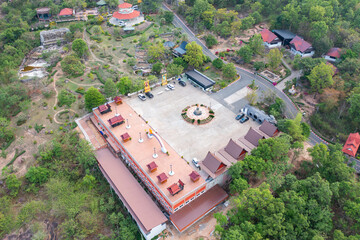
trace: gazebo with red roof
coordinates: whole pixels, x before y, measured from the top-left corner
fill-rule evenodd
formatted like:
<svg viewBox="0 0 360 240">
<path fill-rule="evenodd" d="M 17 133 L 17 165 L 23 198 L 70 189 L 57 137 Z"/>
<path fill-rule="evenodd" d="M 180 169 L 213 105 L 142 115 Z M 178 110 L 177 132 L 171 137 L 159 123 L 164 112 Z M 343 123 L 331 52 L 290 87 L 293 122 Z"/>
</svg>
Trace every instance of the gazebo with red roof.
<svg viewBox="0 0 360 240">
<path fill-rule="evenodd" d="M 130 140 L 132 138 L 130 136 L 127 132 L 123 134 L 122 133 L 121 137 L 124 142 L 126 142 Z"/>
<path fill-rule="evenodd" d="M 122 124 L 123 122 L 124 124 L 125 119 L 120 115 L 116 116 L 115 116 L 111 118 L 108 120 L 109 124 L 113 127 L 115 127 Z"/>
<path fill-rule="evenodd" d="M 195 182 L 199 180 L 200 179 L 200 175 L 195 171 L 192 171 L 191 175 L 190 173 L 189 175 L 192 181 Z"/>
<path fill-rule="evenodd" d="M 349 155 L 353 157 L 355 157 L 358 149 L 360 145 L 360 137 L 359 133 L 350 133 L 348 138 L 342 150 L 344 153 Z"/>
<path fill-rule="evenodd" d="M 70 8 L 66 8 L 62 9 L 58 15 L 58 16 L 62 17 L 66 17 L 73 16 L 74 14 L 74 10 Z"/>
<path fill-rule="evenodd" d="M 100 113 L 100 114 L 104 114 L 110 112 L 111 110 L 111 106 L 108 104 L 103 104 L 105 105 L 100 105 L 98 108 L 98 109 Z"/>
<path fill-rule="evenodd" d="M 159 182 L 163 184 L 163 183 L 167 182 L 168 177 L 164 172 L 160 174 L 157 176 L 157 177 L 159 181 Z"/>
<path fill-rule="evenodd" d="M 154 161 L 148 164 L 147 165 L 148 168 L 150 172 L 153 172 L 157 170 L 158 166 Z"/>
<path fill-rule="evenodd" d="M 122 98 L 120 96 L 116 96 L 114 99 L 115 103 L 118 105 L 122 104 Z"/>
</svg>

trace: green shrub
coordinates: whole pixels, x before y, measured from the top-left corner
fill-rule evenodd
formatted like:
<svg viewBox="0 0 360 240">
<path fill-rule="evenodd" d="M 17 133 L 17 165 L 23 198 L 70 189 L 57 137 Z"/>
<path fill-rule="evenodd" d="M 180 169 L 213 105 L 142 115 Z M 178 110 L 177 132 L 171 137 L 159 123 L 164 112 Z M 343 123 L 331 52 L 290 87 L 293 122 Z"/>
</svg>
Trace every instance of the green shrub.
<svg viewBox="0 0 360 240">
<path fill-rule="evenodd" d="M 46 182 L 47 182 L 48 179 L 50 175 L 50 171 L 48 169 L 41 167 L 30 167 L 28 171 L 25 176 L 27 180 L 31 183 L 39 184 L 40 185 Z"/>
<path fill-rule="evenodd" d="M 7 177 L 5 182 L 6 184 L 6 186 L 10 192 L 10 196 L 15 197 L 16 197 L 19 191 L 21 185 L 21 181 L 17 178 L 15 174 L 12 174 Z"/>
<path fill-rule="evenodd" d="M 17 126 L 21 126 L 23 124 L 27 121 L 28 117 L 26 114 L 22 113 L 18 116 L 18 117 L 16 122 Z"/>
</svg>

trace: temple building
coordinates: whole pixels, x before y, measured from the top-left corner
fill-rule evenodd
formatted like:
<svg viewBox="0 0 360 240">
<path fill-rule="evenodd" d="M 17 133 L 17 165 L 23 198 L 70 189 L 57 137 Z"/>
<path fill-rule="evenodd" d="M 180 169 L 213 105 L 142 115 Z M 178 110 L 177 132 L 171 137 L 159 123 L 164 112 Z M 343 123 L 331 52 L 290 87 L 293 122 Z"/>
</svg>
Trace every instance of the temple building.
<svg viewBox="0 0 360 240">
<path fill-rule="evenodd" d="M 123 26 L 130 27 L 134 25 L 143 21 L 144 21 L 144 18 L 140 11 L 134 9 L 132 5 L 133 4 L 126 3 L 126 2 L 119 5 L 118 6 L 118 10 L 114 12 L 112 17 L 109 21 L 111 24 L 119 26 Z"/>
</svg>

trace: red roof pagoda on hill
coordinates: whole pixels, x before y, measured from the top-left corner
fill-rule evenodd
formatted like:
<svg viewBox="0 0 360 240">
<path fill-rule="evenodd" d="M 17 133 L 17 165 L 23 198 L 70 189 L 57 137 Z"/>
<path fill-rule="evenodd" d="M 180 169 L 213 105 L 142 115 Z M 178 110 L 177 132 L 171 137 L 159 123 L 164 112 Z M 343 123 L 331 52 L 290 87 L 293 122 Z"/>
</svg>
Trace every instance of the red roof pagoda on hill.
<svg viewBox="0 0 360 240">
<path fill-rule="evenodd" d="M 69 16 L 73 15 L 73 9 L 69 8 L 66 8 L 62 9 L 58 15 L 61 16 Z"/>
<path fill-rule="evenodd" d="M 356 154 L 360 144 L 360 137 L 359 133 L 350 133 L 350 134 L 342 150 L 345 153 L 351 156 L 355 157 Z"/>
</svg>

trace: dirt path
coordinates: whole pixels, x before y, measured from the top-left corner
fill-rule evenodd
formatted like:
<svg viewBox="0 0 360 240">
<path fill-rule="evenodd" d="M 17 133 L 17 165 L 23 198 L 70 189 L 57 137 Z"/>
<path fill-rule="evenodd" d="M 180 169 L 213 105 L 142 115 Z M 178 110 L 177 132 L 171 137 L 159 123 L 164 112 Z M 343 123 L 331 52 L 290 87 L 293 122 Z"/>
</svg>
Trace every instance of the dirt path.
<svg viewBox="0 0 360 240">
<path fill-rule="evenodd" d="M 60 66 L 60 62 L 58 62 L 55 68 L 55 70 L 57 70 L 56 74 L 54 75 L 53 86 L 55 93 L 55 101 L 53 107 L 53 108 L 56 107 L 57 103 L 58 92 L 56 88 L 56 82 L 58 79 L 60 72 L 62 76 L 63 74 L 63 72 Z"/>
<path fill-rule="evenodd" d="M 60 124 L 64 124 L 62 123 L 58 121 L 57 122 L 56 116 L 60 113 L 66 111 L 70 111 L 76 114 L 76 111 L 75 111 L 71 109 L 64 109 L 57 111 L 54 115 L 53 119 L 55 123 Z"/>
</svg>

